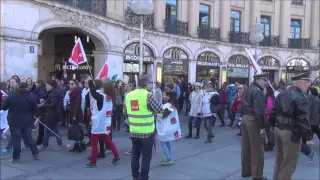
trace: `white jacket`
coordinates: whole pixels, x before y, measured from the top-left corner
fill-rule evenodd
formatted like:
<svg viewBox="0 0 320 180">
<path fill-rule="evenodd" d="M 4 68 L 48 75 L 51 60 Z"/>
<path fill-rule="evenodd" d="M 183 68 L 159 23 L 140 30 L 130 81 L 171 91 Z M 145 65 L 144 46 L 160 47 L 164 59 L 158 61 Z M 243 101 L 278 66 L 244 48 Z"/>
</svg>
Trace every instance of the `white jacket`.
<svg viewBox="0 0 320 180">
<path fill-rule="evenodd" d="M 206 92 L 202 98 L 202 115 L 203 117 L 207 117 L 212 116 L 212 113 L 210 107 L 210 103 L 211 97 L 215 94 L 219 94 L 216 92 Z"/>
<path fill-rule="evenodd" d="M 196 117 L 200 117 L 199 114 L 201 113 L 202 101 L 203 91 L 201 90 L 197 92 L 194 91 L 190 94 L 189 99 L 191 104 L 190 113 L 189 111 L 189 116 Z"/>
</svg>

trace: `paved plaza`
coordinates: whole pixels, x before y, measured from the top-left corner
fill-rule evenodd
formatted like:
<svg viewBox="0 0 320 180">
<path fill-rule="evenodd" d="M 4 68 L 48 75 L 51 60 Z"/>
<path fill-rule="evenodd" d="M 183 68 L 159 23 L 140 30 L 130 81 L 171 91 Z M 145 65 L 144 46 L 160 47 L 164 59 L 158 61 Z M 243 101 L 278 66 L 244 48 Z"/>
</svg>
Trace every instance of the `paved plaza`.
<svg viewBox="0 0 320 180">
<path fill-rule="evenodd" d="M 197 140 L 191 140 L 181 139 L 173 143 L 173 152 L 175 163 L 170 166 L 158 166 L 163 154 L 159 143 L 157 143 L 157 151 L 151 162 L 150 179 L 191 179 L 195 180 L 199 179 L 227 179 L 232 180 L 241 179 L 241 171 L 240 158 L 241 146 L 236 135 L 239 129 L 227 127 L 216 127 L 214 130 L 216 136 L 211 144 L 204 144 L 205 137 L 203 128 L 201 131 L 201 139 Z M 105 159 L 98 159 L 98 168 L 92 169 L 83 167 L 84 164 L 88 163 L 87 157 L 91 154 L 91 148 L 85 152 L 80 154 L 68 152 L 67 148 L 60 152 L 55 152 L 51 149 L 56 145 L 55 138 L 51 137 L 50 141 L 49 150 L 41 152 L 39 161 L 33 161 L 30 152 L 22 152 L 20 164 L 13 164 L 8 161 L 12 158 L 12 154 L 1 155 L 1 179 L 28 179 L 32 180 L 57 179 L 84 179 L 88 180 L 105 179 L 132 179 L 130 165 L 130 155 L 126 157 L 125 152 L 131 148 L 131 142 L 124 128 L 119 132 L 114 132 L 114 141 L 123 159 L 118 165 L 114 166 L 109 165 L 112 159 L 112 155 L 107 155 Z M 306 180 L 319 179 L 319 140 L 314 138 L 315 144 L 312 148 L 317 151 L 312 163 L 308 163 L 307 158 L 301 152 L 298 166 L 294 175 L 294 179 L 302 179 Z M 273 171 L 275 159 L 275 152 L 267 152 L 265 155 L 265 175 L 271 180 Z M 185 136 L 187 129 L 187 124 L 182 121 L 183 133 Z M 64 136 L 64 145 L 73 143 L 67 140 L 65 135 Z M 1 140 L 1 147 L 4 147 L 7 142 L 6 140 Z M 63 134 L 65 134 L 65 130 L 63 130 Z"/>
</svg>

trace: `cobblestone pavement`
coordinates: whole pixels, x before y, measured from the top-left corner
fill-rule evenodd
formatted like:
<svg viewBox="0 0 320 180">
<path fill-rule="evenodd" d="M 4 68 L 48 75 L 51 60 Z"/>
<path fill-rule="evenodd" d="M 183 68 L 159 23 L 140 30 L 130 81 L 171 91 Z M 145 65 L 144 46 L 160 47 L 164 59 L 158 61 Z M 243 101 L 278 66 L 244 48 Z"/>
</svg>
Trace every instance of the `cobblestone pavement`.
<svg viewBox="0 0 320 180">
<path fill-rule="evenodd" d="M 241 179 L 240 151 L 241 145 L 238 141 L 238 136 L 235 136 L 239 129 L 227 127 L 216 127 L 214 130 L 216 136 L 212 144 L 204 144 L 204 129 L 201 130 L 201 138 L 198 140 L 191 140 L 181 139 L 173 143 L 173 154 L 175 162 L 172 166 L 158 166 L 163 154 L 159 143 L 157 143 L 157 154 L 152 158 L 150 173 L 150 179 L 211 179 Z M 55 138 L 51 137 L 50 141 L 49 150 L 40 153 L 40 161 L 33 161 L 30 152 L 22 152 L 20 164 L 13 164 L 8 161 L 12 158 L 12 154 L 1 155 L 1 179 L 30 179 L 34 180 L 53 179 L 116 179 L 131 179 L 130 156 L 126 156 L 125 152 L 131 148 L 131 142 L 124 128 L 119 132 L 114 132 L 114 141 L 117 146 L 119 151 L 123 158 L 119 165 L 113 166 L 109 166 L 113 155 L 107 155 L 105 159 L 98 159 L 98 168 L 92 169 L 83 168 L 84 164 L 88 163 L 87 156 L 91 154 L 91 149 L 79 154 L 68 152 L 68 148 L 60 152 L 54 152 L 52 149 L 56 143 Z M 319 179 L 319 140 L 315 138 L 315 144 L 312 148 L 317 152 L 312 163 L 308 163 L 306 155 L 305 157 L 301 152 L 298 166 L 294 175 L 294 179 Z M 265 155 L 265 175 L 271 180 L 274 166 L 275 156 L 275 152 L 267 152 Z M 187 124 L 182 121 L 182 127 L 183 134 L 186 134 L 187 128 Z M 72 142 L 67 140 L 64 134 L 64 144 L 72 144 Z M 4 147 L 7 142 L 6 140 L 1 140 L 1 147 Z M 62 130 L 65 135 L 66 130 Z"/>
</svg>

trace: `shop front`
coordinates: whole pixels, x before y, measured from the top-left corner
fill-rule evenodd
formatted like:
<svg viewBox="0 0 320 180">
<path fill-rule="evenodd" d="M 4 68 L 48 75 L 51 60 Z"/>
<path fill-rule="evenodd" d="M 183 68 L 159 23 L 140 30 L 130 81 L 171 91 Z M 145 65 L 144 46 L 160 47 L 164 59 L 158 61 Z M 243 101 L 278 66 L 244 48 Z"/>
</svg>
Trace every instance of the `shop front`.
<svg viewBox="0 0 320 180">
<path fill-rule="evenodd" d="M 220 60 L 218 56 L 212 52 L 203 52 L 197 57 L 196 76 L 196 80 L 197 82 L 201 82 L 202 80 L 206 80 L 208 79 L 216 81 L 219 81 L 220 69 Z"/>
<path fill-rule="evenodd" d="M 268 73 L 268 78 L 269 80 L 274 82 L 279 80 L 279 76 L 280 64 L 278 60 L 273 57 L 269 56 L 267 56 L 260 58 L 258 61 L 258 63 L 264 73 Z"/>
<path fill-rule="evenodd" d="M 241 55 L 234 55 L 230 57 L 228 61 L 228 68 L 227 72 L 228 82 L 231 83 L 237 82 L 241 84 L 248 84 L 249 80 L 249 73 L 250 65 L 249 61 L 245 56 Z"/>
<path fill-rule="evenodd" d="M 129 77 L 129 83 L 134 83 L 135 81 L 135 75 L 139 75 L 139 69 L 140 55 L 140 43 L 136 42 L 130 44 L 125 48 L 124 53 L 125 54 L 123 66 L 123 74 Z M 143 73 L 146 74 L 150 74 L 151 72 L 151 67 L 154 62 L 155 59 L 153 50 L 148 46 L 145 43 L 143 46 Z"/>
<path fill-rule="evenodd" d="M 291 84 L 291 77 L 297 74 L 307 72 L 310 70 L 310 66 L 308 62 L 306 60 L 298 58 L 290 60 L 287 64 L 286 71 L 286 79 L 287 83 Z"/>
<path fill-rule="evenodd" d="M 186 52 L 179 48 L 173 47 L 175 48 L 170 48 L 165 51 L 163 55 L 163 83 L 168 83 L 172 80 L 177 79 L 182 77 L 185 81 L 188 80 L 188 74 L 189 60 L 188 56 Z"/>
</svg>

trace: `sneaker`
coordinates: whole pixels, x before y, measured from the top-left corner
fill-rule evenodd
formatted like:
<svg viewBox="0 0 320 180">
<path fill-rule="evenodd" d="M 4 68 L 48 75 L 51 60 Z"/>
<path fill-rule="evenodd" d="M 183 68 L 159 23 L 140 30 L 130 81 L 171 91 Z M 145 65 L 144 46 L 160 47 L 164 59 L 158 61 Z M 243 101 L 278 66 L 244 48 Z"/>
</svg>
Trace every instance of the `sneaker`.
<svg viewBox="0 0 320 180">
<path fill-rule="evenodd" d="M 20 159 L 12 159 L 8 162 L 15 163 L 20 163 Z"/>
<path fill-rule="evenodd" d="M 24 151 L 30 151 L 30 148 L 28 147 L 23 148 Z"/>
<path fill-rule="evenodd" d="M 107 149 L 106 151 L 105 149 L 105 154 L 111 154 L 113 152 L 111 150 Z"/>
<path fill-rule="evenodd" d="M 92 163 L 92 162 L 89 163 L 84 165 L 84 167 L 89 168 L 96 168 L 97 166 L 97 165 Z"/>
<path fill-rule="evenodd" d="M 11 149 L 6 149 L 6 148 L 2 150 L 1 153 L 2 154 L 6 154 L 11 152 L 13 150 Z"/>
<path fill-rule="evenodd" d="M 63 146 L 62 145 L 58 145 L 60 146 L 54 148 L 54 151 L 62 151 L 63 150 Z"/>
<path fill-rule="evenodd" d="M 124 153 L 127 155 L 131 155 L 132 153 L 132 151 L 128 151 Z"/>
<path fill-rule="evenodd" d="M 310 155 L 308 157 L 308 162 L 311 162 L 313 159 L 315 152 L 313 150 Z"/>
<path fill-rule="evenodd" d="M 35 154 L 37 155 L 33 155 L 33 160 L 39 160 L 39 154 Z"/>
<path fill-rule="evenodd" d="M 174 160 L 170 159 L 165 158 L 161 163 L 161 165 L 166 165 L 171 164 L 174 162 L 172 161 Z"/>
<path fill-rule="evenodd" d="M 111 165 L 116 165 L 121 159 L 121 157 L 117 157 L 119 158 L 114 158 L 110 164 Z"/>
</svg>

